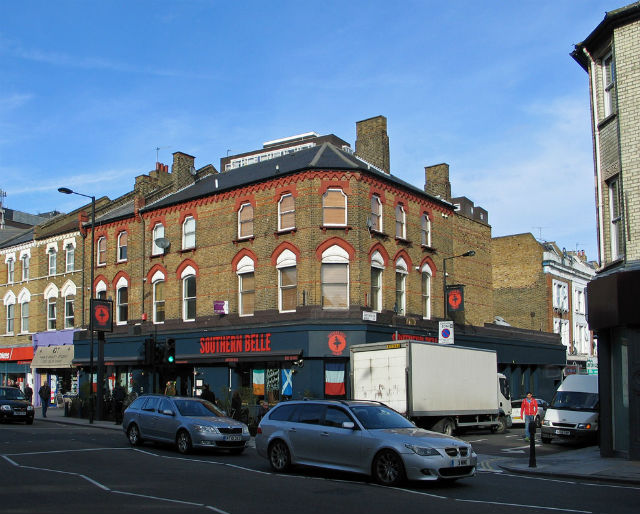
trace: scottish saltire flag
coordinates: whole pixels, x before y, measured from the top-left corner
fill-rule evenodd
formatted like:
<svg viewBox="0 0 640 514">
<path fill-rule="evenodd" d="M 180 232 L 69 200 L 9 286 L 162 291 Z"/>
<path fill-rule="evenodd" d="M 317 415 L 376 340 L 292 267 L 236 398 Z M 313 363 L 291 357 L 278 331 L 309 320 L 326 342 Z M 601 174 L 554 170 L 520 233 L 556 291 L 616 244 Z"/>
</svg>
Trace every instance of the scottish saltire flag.
<svg viewBox="0 0 640 514">
<path fill-rule="evenodd" d="M 292 378 L 293 374 L 291 369 L 282 369 L 281 379 L 282 389 L 281 395 L 285 396 L 292 396 Z"/>
<path fill-rule="evenodd" d="M 257 396 L 264 396 L 265 392 L 264 382 L 265 378 L 265 373 L 264 369 L 261 370 L 255 369 L 253 371 L 253 394 Z"/>
<path fill-rule="evenodd" d="M 345 395 L 346 392 L 345 387 L 345 363 L 341 362 L 336 363 L 328 362 L 325 365 L 325 394 L 327 395 L 334 396 Z"/>
</svg>

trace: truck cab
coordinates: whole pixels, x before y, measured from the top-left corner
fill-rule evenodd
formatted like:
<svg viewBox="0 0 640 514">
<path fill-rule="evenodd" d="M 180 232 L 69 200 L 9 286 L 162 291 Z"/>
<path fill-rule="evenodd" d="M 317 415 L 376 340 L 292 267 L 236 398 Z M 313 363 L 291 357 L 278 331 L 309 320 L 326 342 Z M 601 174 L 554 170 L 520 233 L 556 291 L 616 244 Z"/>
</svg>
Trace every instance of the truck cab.
<svg viewBox="0 0 640 514">
<path fill-rule="evenodd" d="M 511 396 L 509 383 L 507 377 L 501 373 L 497 373 L 498 386 L 497 390 L 499 411 L 500 417 L 503 417 L 506 423 L 505 428 L 510 428 L 512 425 L 512 416 Z M 505 431 L 503 430 L 498 430 L 499 431 Z"/>
</svg>

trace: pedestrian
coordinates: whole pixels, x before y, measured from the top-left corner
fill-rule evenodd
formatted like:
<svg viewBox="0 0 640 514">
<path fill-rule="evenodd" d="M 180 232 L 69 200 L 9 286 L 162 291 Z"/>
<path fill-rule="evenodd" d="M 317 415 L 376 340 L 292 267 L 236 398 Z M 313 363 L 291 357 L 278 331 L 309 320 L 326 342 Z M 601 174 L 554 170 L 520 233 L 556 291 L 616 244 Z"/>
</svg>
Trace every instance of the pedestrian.
<svg viewBox="0 0 640 514">
<path fill-rule="evenodd" d="M 521 415 L 525 421 L 525 440 L 529 442 L 530 436 L 530 431 L 531 423 L 535 424 L 535 420 L 538 412 L 538 405 L 536 399 L 532 397 L 532 392 L 527 392 L 526 398 L 522 400 L 521 409 Z"/>
<path fill-rule="evenodd" d="M 120 425 L 122 422 L 123 404 L 126 394 L 124 387 L 117 382 L 113 390 L 112 397 L 115 424 Z"/>
<path fill-rule="evenodd" d="M 38 393 L 42 403 L 42 414 L 43 418 L 46 418 L 46 414 L 50 401 L 51 390 L 48 384 L 45 382 L 40 388 Z"/>
<path fill-rule="evenodd" d="M 216 397 L 213 391 L 211 391 L 209 386 L 208 384 L 204 384 L 203 389 L 201 395 L 201 399 L 209 401 L 214 404 L 216 403 Z"/>
<path fill-rule="evenodd" d="M 176 383 L 173 381 L 167 381 L 167 382 L 164 394 L 170 396 L 176 396 Z"/>
<path fill-rule="evenodd" d="M 33 393 L 33 389 L 30 387 L 28 383 L 25 383 L 25 388 L 24 392 L 26 399 L 30 402 L 28 403 L 32 403 Z"/>
<path fill-rule="evenodd" d="M 242 404 L 242 400 L 240 394 L 236 389 L 232 396 L 231 405 L 231 409 L 232 417 L 237 420 L 241 419 Z"/>
</svg>

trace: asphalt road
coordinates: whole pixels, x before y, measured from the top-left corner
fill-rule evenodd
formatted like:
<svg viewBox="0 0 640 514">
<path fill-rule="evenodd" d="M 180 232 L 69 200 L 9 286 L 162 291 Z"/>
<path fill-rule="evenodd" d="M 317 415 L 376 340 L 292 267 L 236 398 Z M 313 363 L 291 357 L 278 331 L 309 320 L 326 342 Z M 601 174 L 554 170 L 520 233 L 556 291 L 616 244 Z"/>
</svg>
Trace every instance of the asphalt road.
<svg viewBox="0 0 640 514">
<path fill-rule="evenodd" d="M 494 464 L 503 458 L 527 458 L 527 454 L 518 452 L 527 446 L 516 429 L 507 434 L 473 433 L 463 435 L 464 439 L 472 441 L 484 464 L 475 478 L 449 483 L 412 483 L 400 489 L 376 486 L 365 477 L 299 468 L 289 475 L 272 474 L 268 464 L 250 448 L 240 457 L 222 453 L 200 452 L 184 457 L 171 448 L 147 444 L 140 448 L 130 448 L 123 433 L 87 427 L 75 427 L 52 424 L 36 424 L 32 426 L 0 425 L 0 505 L 4 514 L 32 512 L 61 513 L 78 512 L 91 514 L 144 512 L 163 513 L 217 512 L 233 514 L 253 512 L 264 514 L 307 513 L 376 513 L 403 512 L 491 513 L 532 512 L 636 513 L 640 488 L 573 480 L 561 480 L 517 475 L 501 472 Z M 572 451 L 571 446 L 547 445 L 539 450 L 546 452 Z"/>
</svg>

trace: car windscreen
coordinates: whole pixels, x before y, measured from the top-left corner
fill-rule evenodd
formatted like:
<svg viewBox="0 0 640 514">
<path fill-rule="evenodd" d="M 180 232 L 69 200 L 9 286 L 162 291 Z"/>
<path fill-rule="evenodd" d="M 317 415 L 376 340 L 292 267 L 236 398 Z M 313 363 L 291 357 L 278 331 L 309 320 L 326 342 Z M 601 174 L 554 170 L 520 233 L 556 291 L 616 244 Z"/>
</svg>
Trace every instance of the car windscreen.
<svg viewBox="0 0 640 514">
<path fill-rule="evenodd" d="M 557 391 L 549 407 L 552 408 L 568 410 L 589 411 L 594 411 L 598 410 L 599 404 L 599 395 L 596 393 L 591 393 L 572 391 Z"/>
<path fill-rule="evenodd" d="M 199 400 L 180 400 L 176 399 L 174 401 L 178 410 L 182 416 L 188 416 L 199 417 L 203 416 L 212 417 L 223 417 L 224 413 L 215 406 L 211 402 Z"/>
<path fill-rule="evenodd" d="M 359 405 L 355 406 L 351 406 L 351 410 L 356 416 L 365 429 L 370 429 L 412 428 L 415 428 L 415 425 L 395 411 L 385 406 L 371 405 Z"/>
<path fill-rule="evenodd" d="M 0 388 L 0 399 L 11 400 L 27 400 L 21 390 L 13 388 Z"/>
</svg>

